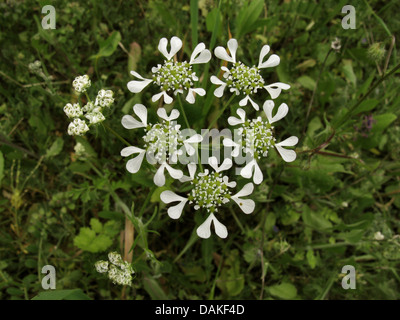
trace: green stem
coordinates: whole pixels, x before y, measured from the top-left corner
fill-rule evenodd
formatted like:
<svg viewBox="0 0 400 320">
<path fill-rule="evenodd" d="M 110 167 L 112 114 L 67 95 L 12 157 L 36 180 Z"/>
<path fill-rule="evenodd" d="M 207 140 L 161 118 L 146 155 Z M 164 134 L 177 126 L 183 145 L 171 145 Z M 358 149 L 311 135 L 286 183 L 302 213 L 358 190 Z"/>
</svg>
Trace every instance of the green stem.
<svg viewBox="0 0 400 320">
<path fill-rule="evenodd" d="M 400 69 L 400 64 L 398 64 L 389 72 L 380 78 L 370 89 L 361 99 L 359 99 L 357 103 L 350 108 L 348 112 L 337 121 L 333 126 L 335 130 L 338 128 L 349 119 L 352 115 L 352 114 L 356 109 L 366 98 L 370 94 L 386 79 Z"/>
<path fill-rule="evenodd" d="M 127 146 L 131 146 L 131 144 L 123 138 L 116 132 L 110 127 L 106 124 L 103 123 L 104 127 L 111 133 Z"/>
<path fill-rule="evenodd" d="M 185 112 L 180 96 L 181 95 L 176 96 L 178 97 L 177 99 L 185 121 L 187 128 L 190 128 L 190 123 L 189 125 L 188 119 Z"/>
<path fill-rule="evenodd" d="M 232 95 L 228 101 L 222 108 L 218 116 L 219 117 L 214 118 L 211 122 L 207 129 L 207 130 L 211 129 L 216 122 L 223 114 L 225 110 L 230 104 L 234 98 L 235 96 L 235 94 L 232 94 Z"/>
</svg>

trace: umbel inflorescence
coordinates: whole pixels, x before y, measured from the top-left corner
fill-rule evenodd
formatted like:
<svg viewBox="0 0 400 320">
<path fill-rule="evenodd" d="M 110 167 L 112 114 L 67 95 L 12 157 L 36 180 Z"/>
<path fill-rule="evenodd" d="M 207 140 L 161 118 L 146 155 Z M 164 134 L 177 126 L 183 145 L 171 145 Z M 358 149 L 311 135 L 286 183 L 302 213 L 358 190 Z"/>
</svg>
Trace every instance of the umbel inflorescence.
<svg viewBox="0 0 400 320">
<path fill-rule="evenodd" d="M 64 106 L 64 112 L 71 121 L 68 127 L 68 134 L 82 136 L 90 129 L 90 126 L 98 124 L 105 120 L 104 112 L 111 107 L 114 102 L 113 93 L 111 90 L 102 89 L 98 92 L 94 102 L 90 100 L 90 98 L 87 92 L 91 85 L 91 81 L 88 75 L 77 76 L 72 83 L 72 85 L 77 93 L 80 94 L 84 93 L 87 99 L 86 104 L 82 105 L 78 102 L 73 104 L 69 103 Z"/>
<path fill-rule="evenodd" d="M 263 174 L 259 165 L 268 155 L 271 149 L 276 149 L 285 162 L 295 161 L 296 154 L 293 150 L 285 148 L 297 145 L 298 138 L 293 136 L 277 143 L 274 124 L 287 115 L 289 108 L 285 103 L 280 105 L 277 112 L 273 115 L 274 104 L 272 100 L 265 100 L 262 113 L 248 120 L 245 109 L 237 108 L 238 118 L 230 116 L 228 122 L 236 131 L 237 139 L 224 138 L 223 147 L 232 149 L 231 159 L 227 158 L 220 161 L 214 156 L 209 157 L 205 164 L 209 167 L 203 168 L 197 156 L 194 161 L 180 161 L 182 157 L 198 155 L 198 144 L 203 141 L 203 135 L 191 134 L 186 140 L 181 132 L 188 129 L 177 123 L 181 113 L 173 108 L 169 116 L 163 106 L 156 111 L 161 121 L 152 124 L 147 121 L 148 110 L 143 104 L 136 104 L 133 108 L 133 112 L 141 121 L 130 115 L 125 115 L 122 119 L 122 125 L 128 129 L 142 128 L 143 132 L 140 147 L 130 146 L 120 151 L 123 157 L 135 156 L 127 161 L 126 169 L 133 174 L 139 171 L 145 156 L 149 163 L 158 166 L 153 179 L 155 184 L 160 187 L 166 184 L 164 172 L 168 171 L 170 177 L 184 184 L 184 189 L 189 191 L 183 192 L 168 190 L 163 191 L 160 196 L 162 202 L 173 205 L 166 210 L 172 219 L 180 218 L 186 206 L 190 205 L 195 210 L 202 211 L 206 216 L 205 220 L 197 229 L 198 236 L 202 238 L 210 237 L 212 224 L 217 235 L 222 238 L 227 238 L 228 229 L 218 220 L 216 215 L 233 200 L 245 214 L 253 213 L 256 203 L 251 199 L 245 199 L 254 191 L 254 184 L 260 184 L 263 180 Z M 196 46 L 188 62 L 176 59 L 175 55 L 184 45 L 179 38 L 175 36 L 170 39 L 170 51 L 167 50 L 168 40 L 162 37 L 157 48 L 166 58 L 163 63 L 153 67 L 150 78 L 143 77 L 135 71 L 130 72 L 137 80 L 128 81 L 127 87 L 131 92 L 138 93 L 152 83 L 160 87 L 160 92 L 152 96 L 153 103 L 163 97 L 165 104 L 171 104 L 175 95 L 186 93 L 186 102 L 194 104 L 196 94 L 203 97 L 207 92 L 202 88 L 195 88 L 195 83 L 199 81 L 199 77 L 192 69 L 193 64 L 204 64 L 210 61 L 211 53 L 202 42 Z M 249 102 L 256 111 L 260 109 L 258 104 L 253 100 L 255 95 L 265 89 L 272 99 L 278 98 L 282 91 L 291 88 L 288 84 L 279 82 L 267 84 L 262 74 L 263 69 L 277 66 L 281 59 L 274 53 L 264 61 L 271 48 L 267 45 L 263 46 L 260 53 L 258 65 L 248 66 L 236 59 L 238 44 L 237 39 L 229 39 L 228 44 L 229 54 L 224 47 L 217 47 L 214 51 L 216 57 L 227 62 L 221 67 L 222 79 L 212 75 L 210 81 L 217 86 L 213 94 L 220 99 L 226 90 L 237 96 L 241 96 L 239 107 L 245 107 Z M 234 160 L 244 154 L 249 161 L 240 170 L 240 175 L 246 179 L 253 179 L 237 191 L 237 181 L 231 181 L 227 170 L 231 169 Z M 186 118 L 184 107 L 181 106 L 184 118 Z"/>
</svg>

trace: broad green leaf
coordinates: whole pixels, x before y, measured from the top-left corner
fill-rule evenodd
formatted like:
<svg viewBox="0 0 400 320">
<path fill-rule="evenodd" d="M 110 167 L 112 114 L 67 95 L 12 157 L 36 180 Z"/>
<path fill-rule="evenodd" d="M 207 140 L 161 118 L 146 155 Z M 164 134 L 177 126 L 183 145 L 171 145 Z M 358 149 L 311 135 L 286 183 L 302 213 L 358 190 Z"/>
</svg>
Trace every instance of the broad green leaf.
<svg viewBox="0 0 400 320">
<path fill-rule="evenodd" d="M 243 6 L 238 15 L 236 21 L 236 31 L 235 33 L 237 38 L 239 39 L 247 33 L 255 30 L 258 26 L 257 21 L 263 10 L 264 2 L 263 0 L 252 0 L 254 1 L 249 1 Z"/>
<path fill-rule="evenodd" d="M 346 59 L 344 60 L 343 61 L 342 71 L 344 74 L 345 78 L 355 86 L 356 86 L 357 79 L 353 69 L 352 60 L 348 60 Z"/>
<path fill-rule="evenodd" d="M 373 109 L 378 105 L 379 101 L 380 100 L 374 99 L 369 99 L 364 101 L 354 110 L 353 114 L 357 114 L 363 112 L 369 111 Z"/>
<path fill-rule="evenodd" d="M 296 298 L 297 294 L 297 290 L 295 286 L 290 283 L 286 282 L 283 282 L 283 283 L 269 287 L 268 288 L 269 293 L 274 296 L 279 298 L 288 300 Z"/>
<path fill-rule="evenodd" d="M 321 213 L 316 212 L 312 211 L 309 207 L 305 207 L 303 211 L 302 218 L 305 225 L 314 229 L 322 231 L 323 230 L 331 228 L 332 226 L 331 222 L 329 221 L 324 217 L 323 217 Z"/>
<path fill-rule="evenodd" d="M 311 269 L 314 269 L 316 265 L 317 261 L 317 260 L 314 254 L 313 250 L 308 250 L 307 253 L 306 257 L 307 257 L 308 264 L 310 265 Z"/>
<path fill-rule="evenodd" d="M 373 125 L 371 132 L 374 133 L 382 132 L 384 130 L 394 121 L 398 118 L 397 117 L 395 114 L 391 113 L 386 113 L 380 115 L 374 116 L 375 123 Z"/>
<path fill-rule="evenodd" d="M 302 76 L 297 79 L 297 81 L 299 84 L 305 88 L 310 90 L 313 91 L 316 85 L 315 80 L 314 80 L 308 76 Z"/>
<path fill-rule="evenodd" d="M 100 48 L 98 53 L 97 54 L 90 57 L 90 59 L 97 59 L 101 57 L 107 57 L 112 55 L 115 51 L 118 45 L 118 44 L 121 40 L 121 35 L 119 31 L 115 31 L 105 40 L 100 40 L 99 43 Z"/>
<path fill-rule="evenodd" d="M 58 155 L 62 150 L 64 143 L 63 139 L 60 137 L 58 137 L 53 143 L 49 149 L 48 149 L 46 153 L 46 157 L 52 157 Z"/>
<path fill-rule="evenodd" d="M 91 229 L 97 233 L 101 233 L 103 229 L 103 225 L 102 224 L 98 219 L 94 218 L 93 217 L 90 221 Z"/>
<path fill-rule="evenodd" d="M 34 300 L 90 300 L 90 298 L 80 289 L 73 289 L 69 290 L 55 290 L 45 291 L 40 293 L 36 296 L 31 299 Z"/>
</svg>

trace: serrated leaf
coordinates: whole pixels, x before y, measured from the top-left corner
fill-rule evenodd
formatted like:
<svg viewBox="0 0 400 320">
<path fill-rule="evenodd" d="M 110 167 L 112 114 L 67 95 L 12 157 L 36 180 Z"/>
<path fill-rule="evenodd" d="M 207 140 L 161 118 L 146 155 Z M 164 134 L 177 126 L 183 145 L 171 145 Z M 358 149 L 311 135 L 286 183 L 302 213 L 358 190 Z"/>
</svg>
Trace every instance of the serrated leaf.
<svg viewBox="0 0 400 320">
<path fill-rule="evenodd" d="M 90 221 L 91 229 L 97 233 L 101 233 L 103 229 L 103 225 L 102 224 L 98 219 L 94 218 L 93 217 Z"/>
</svg>

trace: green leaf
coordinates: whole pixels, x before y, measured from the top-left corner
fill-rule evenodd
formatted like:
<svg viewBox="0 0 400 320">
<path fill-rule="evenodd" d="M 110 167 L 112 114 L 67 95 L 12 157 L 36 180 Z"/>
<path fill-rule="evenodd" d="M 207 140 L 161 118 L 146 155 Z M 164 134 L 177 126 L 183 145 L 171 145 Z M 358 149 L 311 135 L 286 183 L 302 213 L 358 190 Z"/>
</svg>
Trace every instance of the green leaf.
<svg viewBox="0 0 400 320">
<path fill-rule="evenodd" d="M 49 149 L 48 149 L 46 153 L 46 157 L 52 157 L 58 155 L 62 150 L 64 143 L 63 139 L 60 137 L 58 137 L 53 143 Z"/>
<path fill-rule="evenodd" d="M 1 182 L 4 176 L 4 157 L 2 152 L 0 150 L 0 184 L 1 186 Z"/>
<path fill-rule="evenodd" d="M 90 221 L 90 223 L 92 230 L 96 232 L 97 233 L 101 233 L 103 229 L 103 225 L 102 224 L 98 219 L 94 218 L 93 217 Z"/>
<path fill-rule="evenodd" d="M 268 288 L 269 293 L 274 296 L 279 298 L 288 300 L 293 299 L 297 296 L 297 290 L 295 286 L 290 283 L 286 282 L 280 283 L 282 284 L 272 286 Z"/>
<path fill-rule="evenodd" d="M 73 289 L 69 290 L 57 290 L 45 291 L 40 293 L 36 296 L 31 299 L 34 300 L 90 300 L 90 298 L 80 289 Z"/>
<path fill-rule="evenodd" d="M 217 7 L 208 13 L 208 14 L 206 18 L 206 27 L 208 32 L 213 32 L 214 30 L 214 28 L 218 27 L 215 31 L 217 37 L 221 34 L 222 28 L 222 16 L 220 11 L 218 7 Z"/>
<path fill-rule="evenodd" d="M 345 78 L 355 86 L 356 86 L 357 79 L 353 69 L 352 60 L 348 60 L 346 59 L 344 60 L 343 61 L 342 71 L 344 74 Z"/>
<path fill-rule="evenodd" d="M 168 297 L 158 283 L 154 278 L 150 278 L 146 276 L 144 276 L 143 280 L 143 284 L 144 288 L 153 300 L 166 300 L 169 298 Z"/>
<path fill-rule="evenodd" d="M 354 111 L 353 113 L 356 114 L 363 112 L 369 111 L 373 109 L 378 105 L 379 101 L 380 100 L 374 99 L 370 99 L 363 101 Z"/>
<path fill-rule="evenodd" d="M 331 222 L 324 218 L 321 213 L 319 213 L 312 211 L 309 207 L 305 207 L 302 214 L 302 218 L 306 226 L 310 227 L 317 230 L 325 230 L 331 228 L 332 226 Z"/>
<path fill-rule="evenodd" d="M 263 10 L 264 4 L 264 0 L 252 0 L 254 1 L 249 1 L 243 6 L 238 15 L 236 21 L 236 35 L 237 39 L 239 39 L 246 34 L 255 30 L 258 26 L 257 22 L 259 17 Z"/>
<path fill-rule="evenodd" d="M 372 133 L 376 133 L 381 132 L 387 128 L 392 122 L 396 120 L 397 116 L 395 114 L 391 113 L 385 113 L 385 114 L 374 116 L 375 123 L 374 124 L 371 131 Z"/>
<path fill-rule="evenodd" d="M 100 40 L 99 43 L 100 48 L 98 53 L 97 54 L 90 57 L 90 59 L 97 59 L 101 57 L 107 57 L 112 55 L 115 51 L 117 47 L 119 42 L 121 41 L 121 35 L 119 31 L 115 31 L 105 40 Z"/>
<path fill-rule="evenodd" d="M 317 261 L 317 260 L 314 254 L 313 250 L 308 250 L 307 253 L 306 257 L 307 257 L 308 264 L 310 265 L 311 269 L 314 269 L 316 265 Z"/>
<path fill-rule="evenodd" d="M 299 84 L 305 88 L 310 90 L 313 91 L 316 85 L 315 81 L 311 78 L 308 76 L 302 76 L 297 79 L 297 81 Z"/>
</svg>

